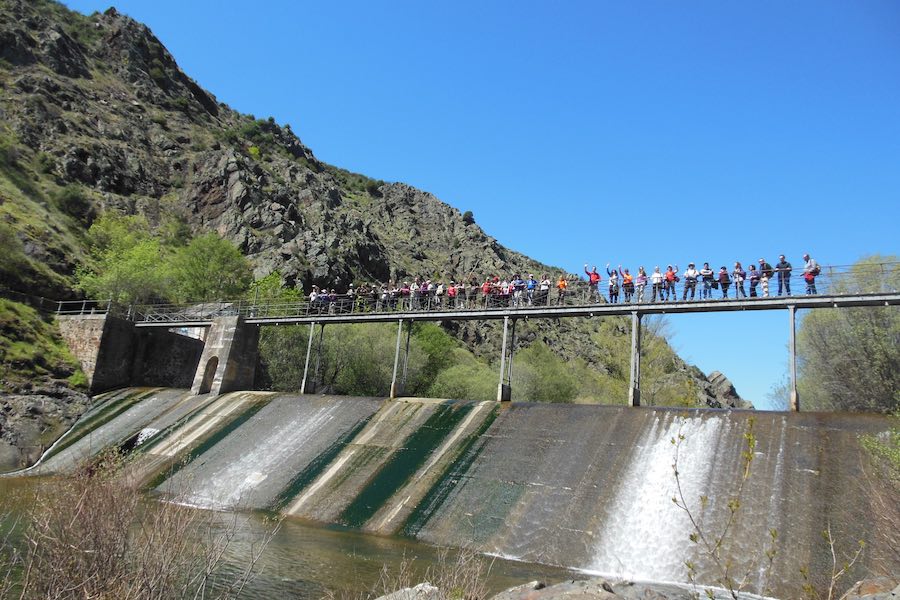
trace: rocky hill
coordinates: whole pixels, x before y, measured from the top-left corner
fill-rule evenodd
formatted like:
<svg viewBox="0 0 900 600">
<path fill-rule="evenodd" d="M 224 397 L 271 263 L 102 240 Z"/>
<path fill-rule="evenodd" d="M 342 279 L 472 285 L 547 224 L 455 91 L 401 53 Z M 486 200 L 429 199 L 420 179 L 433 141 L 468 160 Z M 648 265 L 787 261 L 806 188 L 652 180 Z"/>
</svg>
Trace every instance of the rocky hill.
<svg viewBox="0 0 900 600">
<path fill-rule="evenodd" d="M 522 271 L 559 271 L 500 245 L 469 218 L 432 195 L 403 184 L 378 181 L 320 162 L 288 126 L 235 112 L 181 71 L 173 57 L 147 27 L 112 9 L 88 17 L 71 11 L 51 0 L 0 0 L 0 253 L 0 288 L 55 298 L 77 297 L 73 274 L 84 258 L 84 233 L 96 215 L 109 210 L 144 214 L 154 226 L 174 221 L 185 223 L 195 232 L 212 230 L 237 245 L 252 261 L 257 277 L 279 270 L 287 285 L 308 289 L 313 284 L 344 289 L 351 282 L 403 279 L 414 276 L 453 277 Z M 596 346 L 597 324 L 566 322 L 542 325 L 523 338 L 523 345 L 540 338 L 564 358 L 579 356 L 601 372 L 611 372 L 610 349 Z M 730 384 L 713 381 L 669 352 L 666 376 L 689 384 L 697 403 L 715 405 L 741 404 Z M 467 325 L 452 330 L 477 353 L 492 353 L 492 324 Z"/>
</svg>

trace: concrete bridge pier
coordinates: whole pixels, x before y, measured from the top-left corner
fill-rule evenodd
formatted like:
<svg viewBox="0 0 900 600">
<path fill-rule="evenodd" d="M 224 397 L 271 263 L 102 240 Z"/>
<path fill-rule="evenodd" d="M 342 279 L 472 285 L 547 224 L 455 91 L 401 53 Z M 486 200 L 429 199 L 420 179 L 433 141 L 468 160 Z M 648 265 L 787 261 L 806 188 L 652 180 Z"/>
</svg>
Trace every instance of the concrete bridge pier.
<svg viewBox="0 0 900 600">
<path fill-rule="evenodd" d="M 796 412 L 800 410 L 799 397 L 797 386 L 796 343 L 796 305 L 789 305 L 789 312 L 790 331 L 789 342 L 789 355 L 791 383 L 790 384 L 790 410 Z"/>
<path fill-rule="evenodd" d="M 251 388 L 253 384 L 257 359 L 259 336 L 259 326 L 245 323 L 243 318 L 238 316 L 214 318 L 208 333 L 191 389 L 192 394 L 201 394 L 210 393 L 216 395 L 230 391 Z"/>
<path fill-rule="evenodd" d="M 515 343 L 515 329 L 516 319 L 512 318 L 512 342 L 508 344 L 510 317 L 504 316 L 503 334 L 501 351 L 500 372 L 500 379 L 498 387 L 497 402 L 507 402 L 511 400 L 511 379 L 512 365 Z"/>
<path fill-rule="evenodd" d="M 303 376 L 300 389 L 300 394 L 312 393 L 315 387 L 314 383 L 310 382 L 308 378 L 311 354 L 316 324 L 315 322 L 310 322 L 309 335 L 304 368 Z"/>
<path fill-rule="evenodd" d="M 631 353 L 630 382 L 628 399 L 630 406 L 640 406 L 640 367 L 641 359 L 640 355 L 641 351 L 641 321 L 642 315 L 637 311 L 632 311 L 632 330 Z"/>
<path fill-rule="evenodd" d="M 402 384 L 398 379 L 398 373 L 400 361 L 400 352 L 404 320 L 399 318 L 398 325 L 397 336 L 395 354 L 393 367 L 392 380 L 390 388 L 390 398 L 394 399 L 402 395 Z M 407 346 L 407 354 L 408 352 L 408 344 Z"/>
</svg>

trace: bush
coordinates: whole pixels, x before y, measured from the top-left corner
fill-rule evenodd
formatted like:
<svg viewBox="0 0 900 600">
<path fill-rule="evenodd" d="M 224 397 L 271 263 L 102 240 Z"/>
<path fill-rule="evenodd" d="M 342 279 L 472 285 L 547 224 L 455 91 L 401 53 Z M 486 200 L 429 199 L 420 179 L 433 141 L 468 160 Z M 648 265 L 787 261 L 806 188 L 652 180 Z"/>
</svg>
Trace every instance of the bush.
<svg viewBox="0 0 900 600">
<path fill-rule="evenodd" d="M 21 528 L 24 535 L 24 548 L 13 546 L 8 536 L 0 540 L 0 553 L 5 567 L 0 574 L 0 592 L 5 596 L 14 589 L 19 598 L 131 598 L 140 599 L 204 597 L 228 598 L 237 596 L 251 575 L 255 564 L 273 533 L 266 534 L 262 544 L 249 550 L 246 569 L 239 569 L 237 574 L 225 573 L 220 563 L 236 534 L 238 522 L 223 530 L 216 514 L 193 509 L 173 503 L 145 502 L 137 482 L 129 475 L 122 458 L 113 452 L 109 452 L 84 465 L 73 476 L 43 481 L 21 522 L 8 518 L 2 520 L 0 529 Z"/>
<path fill-rule="evenodd" d="M 87 225 L 92 223 L 96 215 L 96 211 L 90 198 L 80 186 L 73 184 L 66 186 L 58 193 L 53 198 L 54 203 L 60 211 Z"/>
<path fill-rule="evenodd" d="M 465 224 L 470 224 L 470 225 L 475 223 L 475 221 L 473 213 L 471 210 L 466 210 L 463 214 L 462 218 Z"/>
</svg>

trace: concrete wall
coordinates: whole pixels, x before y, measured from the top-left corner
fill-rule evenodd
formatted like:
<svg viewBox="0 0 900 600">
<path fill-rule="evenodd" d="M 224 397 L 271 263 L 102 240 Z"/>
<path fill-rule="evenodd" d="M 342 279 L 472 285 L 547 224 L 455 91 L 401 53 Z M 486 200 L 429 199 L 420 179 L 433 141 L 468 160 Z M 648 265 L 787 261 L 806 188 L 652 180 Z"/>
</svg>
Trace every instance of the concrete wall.
<svg viewBox="0 0 900 600">
<path fill-rule="evenodd" d="M 90 392 L 94 394 L 107 390 L 133 385 L 188 387 L 192 382 L 203 347 L 202 341 L 164 330 L 136 329 L 131 321 L 108 315 L 64 315 L 57 317 L 61 334 L 87 376 Z"/>
<path fill-rule="evenodd" d="M 259 327 L 255 325 L 247 325 L 241 317 L 222 317 L 214 320 L 207 336 L 206 341 L 192 385 L 192 393 L 197 394 L 206 393 L 219 394 L 235 390 L 250 389 L 253 384 L 257 359 L 259 336 Z"/>
</svg>

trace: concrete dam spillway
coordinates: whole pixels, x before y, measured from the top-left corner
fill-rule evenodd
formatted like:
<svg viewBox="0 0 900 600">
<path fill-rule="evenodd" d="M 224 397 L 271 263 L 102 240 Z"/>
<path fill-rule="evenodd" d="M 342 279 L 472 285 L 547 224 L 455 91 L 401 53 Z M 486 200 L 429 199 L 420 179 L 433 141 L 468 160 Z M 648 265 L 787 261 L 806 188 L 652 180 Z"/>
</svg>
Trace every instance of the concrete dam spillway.
<svg viewBox="0 0 900 600">
<path fill-rule="evenodd" d="M 219 510 L 256 509 L 386 535 L 404 535 L 438 545 L 473 548 L 483 552 L 636 580 L 687 582 L 686 560 L 696 563 L 698 583 L 714 581 L 716 569 L 688 538 L 694 530 L 688 514 L 671 501 L 678 491 L 673 469 L 677 449 L 678 482 L 693 515 L 711 532 L 726 522 L 731 500 L 740 485 L 749 417 L 757 442 L 737 518 L 723 546 L 740 573 L 750 572 L 748 591 L 777 594 L 799 589 L 800 568 L 830 573 L 831 551 L 820 535 L 829 526 L 838 543 L 852 548 L 858 538 L 869 541 L 866 558 L 897 557 L 879 546 L 873 496 L 891 491 L 869 489 L 879 482 L 860 476 L 866 456 L 858 442 L 861 434 L 885 435 L 891 426 L 888 417 L 865 415 L 655 409 L 589 405 L 474 402 L 422 399 L 393 400 L 248 392 L 195 396 L 184 390 L 144 388 L 120 390 L 99 396 L 96 406 L 47 455 L 37 470 L 45 473 L 71 470 L 77 461 L 112 445 L 133 453 L 132 470 L 154 492 L 194 506 Z M 777 558 L 770 573 L 763 566 L 770 530 L 777 530 Z"/>
</svg>

